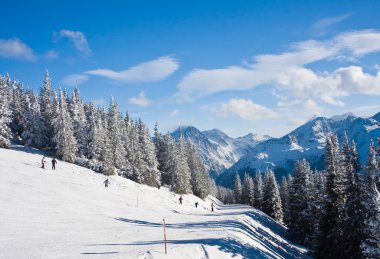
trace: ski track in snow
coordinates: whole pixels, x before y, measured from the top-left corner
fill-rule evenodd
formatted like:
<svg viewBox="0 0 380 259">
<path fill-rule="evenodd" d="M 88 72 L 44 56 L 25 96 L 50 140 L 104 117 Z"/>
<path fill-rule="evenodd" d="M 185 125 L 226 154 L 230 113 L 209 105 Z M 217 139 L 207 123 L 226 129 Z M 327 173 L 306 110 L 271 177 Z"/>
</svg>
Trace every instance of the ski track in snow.
<svg viewBox="0 0 380 259">
<path fill-rule="evenodd" d="M 82 167 L 59 161 L 55 171 L 50 170 L 51 158 L 47 157 L 48 165 L 46 170 L 40 168 L 41 152 L 30 148 L 14 147 L 18 150 L 0 149 L 0 258 L 139 258 L 143 259 L 172 258 L 216 259 L 225 258 L 307 258 L 307 250 L 284 239 L 284 228 L 261 212 L 244 205 L 224 205 L 211 196 L 204 201 L 192 195 L 184 195 L 183 205 L 179 205 L 178 200 L 179 196 L 169 192 L 167 188 L 158 189 L 138 184 L 118 176 L 111 176 L 109 188 L 105 188 L 103 182 L 107 177 Z M 163 227 L 163 218 L 166 222 L 168 255 L 164 254 Z M 216 204 L 216 210 L 213 214 L 209 208 L 212 201 Z M 198 208 L 193 205 L 196 201 L 200 202 Z"/>
</svg>

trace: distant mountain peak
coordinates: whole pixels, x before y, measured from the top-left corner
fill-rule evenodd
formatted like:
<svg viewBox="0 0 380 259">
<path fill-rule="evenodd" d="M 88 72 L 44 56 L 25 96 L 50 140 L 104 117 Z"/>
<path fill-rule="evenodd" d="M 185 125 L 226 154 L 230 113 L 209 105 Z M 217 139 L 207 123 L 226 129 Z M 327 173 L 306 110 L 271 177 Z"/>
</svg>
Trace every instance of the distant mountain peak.
<svg viewBox="0 0 380 259">
<path fill-rule="evenodd" d="M 349 117 L 357 117 L 351 112 L 347 112 L 349 113 L 345 113 L 341 115 L 336 115 L 331 117 L 330 119 L 334 121 L 341 121 L 347 119 Z"/>
</svg>

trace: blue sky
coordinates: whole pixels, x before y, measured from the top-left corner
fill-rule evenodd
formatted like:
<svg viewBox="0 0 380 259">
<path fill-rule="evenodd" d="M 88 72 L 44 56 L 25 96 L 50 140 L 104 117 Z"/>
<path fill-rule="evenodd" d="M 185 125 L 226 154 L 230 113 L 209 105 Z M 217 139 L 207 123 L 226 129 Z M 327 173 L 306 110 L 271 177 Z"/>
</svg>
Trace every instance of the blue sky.
<svg viewBox="0 0 380 259">
<path fill-rule="evenodd" d="M 8 73 L 30 87 L 37 89 L 41 87 L 45 69 L 49 70 L 54 88 L 65 87 L 71 92 L 77 84 L 83 98 L 99 105 L 107 105 L 110 95 L 114 96 L 122 112 L 128 111 L 136 118 L 141 117 L 151 128 L 157 120 L 162 132 L 171 131 L 179 125 L 193 125 L 202 130 L 218 128 L 235 137 L 253 133 L 280 136 L 316 116 L 331 116 L 348 112 L 363 116 L 370 116 L 380 111 L 379 97 L 380 93 L 380 1 L 133 1 L 32 1 L 7 1 L 2 4 L 0 39 L 0 74 Z"/>
</svg>

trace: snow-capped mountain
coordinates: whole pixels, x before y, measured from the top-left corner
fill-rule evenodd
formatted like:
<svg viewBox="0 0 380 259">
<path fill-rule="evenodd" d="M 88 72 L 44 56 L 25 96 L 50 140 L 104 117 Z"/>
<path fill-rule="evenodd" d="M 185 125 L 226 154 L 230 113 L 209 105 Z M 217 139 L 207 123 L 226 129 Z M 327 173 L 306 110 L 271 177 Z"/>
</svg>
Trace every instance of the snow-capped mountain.
<svg viewBox="0 0 380 259">
<path fill-rule="evenodd" d="M 333 133 L 337 134 L 341 144 L 344 133 L 346 131 L 349 141 L 355 140 L 357 146 L 360 162 L 365 164 L 370 141 L 380 136 L 380 112 L 372 117 L 368 118 L 357 117 L 352 114 L 346 114 L 329 118 L 319 117 L 312 120 L 301 126 L 290 133 L 280 138 L 273 138 L 259 143 L 246 155 L 240 158 L 240 160 L 227 170 L 218 178 L 218 182 L 227 185 L 232 180 L 232 176 L 238 171 L 247 171 L 252 173 L 257 170 L 264 170 L 268 168 L 274 169 L 278 177 L 283 173 L 286 174 L 291 173 L 297 160 L 304 158 L 308 160 L 313 168 L 319 169 L 323 168 L 323 160 L 326 135 Z"/>
<path fill-rule="evenodd" d="M 198 149 L 201 157 L 210 173 L 215 176 L 219 174 L 223 171 L 229 168 L 243 156 L 252 151 L 257 144 L 271 138 L 268 136 L 260 136 L 251 133 L 245 136 L 237 138 L 232 138 L 223 132 L 217 129 L 202 132 L 194 127 L 190 126 L 181 128 L 182 133 L 185 138 L 190 140 Z M 173 138 L 178 138 L 180 133 L 179 134 L 179 129 L 172 133 Z"/>
</svg>

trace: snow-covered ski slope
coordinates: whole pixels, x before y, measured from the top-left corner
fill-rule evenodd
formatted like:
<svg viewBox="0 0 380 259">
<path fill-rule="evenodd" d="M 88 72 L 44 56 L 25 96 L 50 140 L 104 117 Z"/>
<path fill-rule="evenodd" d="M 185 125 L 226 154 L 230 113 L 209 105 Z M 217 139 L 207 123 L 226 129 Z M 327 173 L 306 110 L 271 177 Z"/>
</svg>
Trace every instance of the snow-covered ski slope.
<svg viewBox="0 0 380 259">
<path fill-rule="evenodd" d="M 203 201 L 192 195 L 185 195 L 183 205 L 179 205 L 178 200 L 179 196 L 169 192 L 167 188 L 158 189 L 138 184 L 118 176 L 110 176 L 110 186 L 106 189 L 103 184 L 105 176 L 75 165 L 58 161 L 57 169 L 52 171 L 49 157 L 47 170 L 40 168 L 41 155 L 38 151 L 15 146 L 12 150 L 0 149 L 0 258 L 174 258 L 178 259 L 185 258 L 306 258 L 306 250 L 284 239 L 284 228 L 262 213 L 246 206 L 238 205 L 223 205 L 211 197 Z M 167 246 L 167 254 L 164 253 L 163 232 L 163 218 L 166 222 Z M 211 200 L 218 204 L 215 212 L 210 211 Z M 196 208 L 193 204 L 197 201 L 201 204 Z"/>
</svg>

